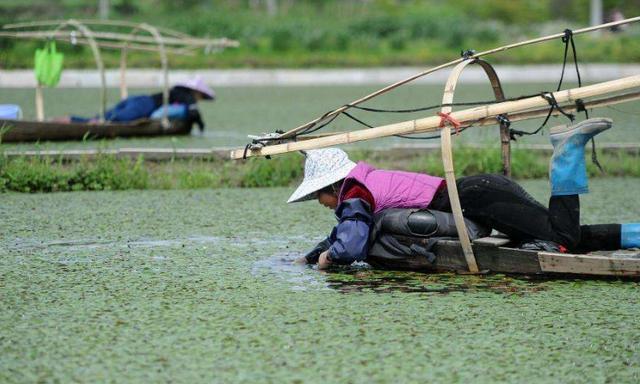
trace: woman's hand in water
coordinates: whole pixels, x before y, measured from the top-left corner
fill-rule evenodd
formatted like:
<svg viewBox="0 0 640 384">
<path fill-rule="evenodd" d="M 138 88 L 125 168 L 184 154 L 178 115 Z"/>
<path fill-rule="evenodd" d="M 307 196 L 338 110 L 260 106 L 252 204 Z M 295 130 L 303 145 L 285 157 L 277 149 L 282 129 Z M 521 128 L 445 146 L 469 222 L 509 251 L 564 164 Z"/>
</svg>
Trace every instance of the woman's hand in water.
<svg viewBox="0 0 640 384">
<path fill-rule="evenodd" d="M 294 264 L 299 265 L 304 265 L 308 264 L 308 260 L 307 260 L 306 256 L 301 256 L 303 257 L 298 258 L 293 261 Z"/>
<path fill-rule="evenodd" d="M 331 260 L 328 258 L 329 250 L 322 252 L 319 257 L 318 264 L 318 269 L 322 270 L 328 268 L 331 264 Z"/>
</svg>

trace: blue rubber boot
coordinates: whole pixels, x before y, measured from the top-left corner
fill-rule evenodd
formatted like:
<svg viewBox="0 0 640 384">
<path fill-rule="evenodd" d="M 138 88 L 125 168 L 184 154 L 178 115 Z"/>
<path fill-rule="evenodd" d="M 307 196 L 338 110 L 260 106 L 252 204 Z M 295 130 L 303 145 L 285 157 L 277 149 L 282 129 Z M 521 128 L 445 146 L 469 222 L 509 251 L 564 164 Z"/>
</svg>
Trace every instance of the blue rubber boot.
<svg viewBox="0 0 640 384">
<path fill-rule="evenodd" d="M 631 224 L 621 224 L 621 249 L 636 248 L 640 248 L 640 223 L 635 223 Z"/>
<path fill-rule="evenodd" d="M 599 133 L 608 129 L 612 126 L 612 120 L 607 118 L 591 118 L 576 124 L 564 125 L 555 127 L 550 130 L 550 139 L 554 149 L 550 164 L 549 174 L 551 186 L 551 192 L 552 196 L 574 195 L 588 193 L 588 185 L 585 156 L 585 144 L 593 137 Z"/>
</svg>

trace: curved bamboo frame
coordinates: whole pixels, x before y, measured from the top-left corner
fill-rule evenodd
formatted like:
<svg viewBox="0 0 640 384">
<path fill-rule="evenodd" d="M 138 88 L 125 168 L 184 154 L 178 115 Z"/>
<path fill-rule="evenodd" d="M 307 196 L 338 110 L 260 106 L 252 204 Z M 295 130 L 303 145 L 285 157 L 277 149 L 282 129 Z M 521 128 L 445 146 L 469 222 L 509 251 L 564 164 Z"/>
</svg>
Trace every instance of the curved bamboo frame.
<svg viewBox="0 0 640 384">
<path fill-rule="evenodd" d="M 127 51 L 129 43 L 136 35 L 139 31 L 143 30 L 152 35 L 157 44 L 161 63 L 161 67 L 163 74 L 163 112 L 161 122 L 162 126 L 165 128 L 169 127 L 168 113 L 169 95 L 168 59 L 165 44 L 162 36 L 157 28 L 145 23 L 142 23 L 133 28 L 128 37 L 125 41 L 121 51 L 120 64 L 120 96 L 122 100 L 128 96 L 126 80 L 126 69 Z"/>
<path fill-rule="evenodd" d="M 475 273 L 479 272 L 465 223 L 458 192 L 456 182 L 451 141 L 451 129 L 445 125 L 440 131 L 442 159 L 449 198 L 456 227 L 465 258 L 470 272 Z M 452 71 L 446 83 L 443 95 L 441 113 L 447 114 L 453 111 L 450 105 L 453 101 L 455 90 L 462 73 L 467 66 L 474 64 L 478 64 L 482 67 L 490 82 L 493 89 L 496 100 L 501 101 L 505 99 L 503 90 L 497 74 L 492 66 L 486 61 L 479 59 L 469 59 L 457 65 Z M 503 169 L 507 171 L 508 158 L 510 151 L 506 150 L 503 141 Z M 508 128 L 505 124 L 501 124 L 501 137 L 505 136 L 509 138 Z M 510 148 L 510 144 L 507 139 L 506 148 Z"/>
<path fill-rule="evenodd" d="M 55 33 L 63 29 L 68 26 L 72 26 L 83 34 L 87 40 L 90 46 L 96 62 L 97 68 L 100 74 L 101 86 L 101 101 L 100 106 L 99 121 L 103 122 L 106 109 L 107 96 L 106 89 L 106 80 L 104 64 L 101 55 L 100 50 L 96 41 L 94 38 L 92 30 L 82 23 L 74 19 L 70 19 L 58 25 L 55 29 L 51 31 L 51 37 L 55 36 Z"/>
<path fill-rule="evenodd" d="M 94 37 L 92 30 L 80 22 L 74 19 L 70 19 L 61 23 L 54 29 L 47 33 L 50 40 L 56 38 L 60 31 L 69 26 L 80 32 L 85 38 L 87 43 L 91 48 L 96 64 L 98 70 L 100 74 L 101 84 L 101 100 L 99 109 L 100 113 L 99 121 L 102 122 L 106 108 L 106 79 L 103 60 L 101 56 L 99 47 Z M 44 104 L 41 84 L 36 84 L 36 93 L 35 98 L 37 121 L 44 121 Z"/>
<path fill-rule="evenodd" d="M 159 52 L 164 81 L 163 94 L 163 112 L 161 120 L 162 127 L 166 129 L 170 127 L 168 116 L 169 92 L 168 53 L 192 55 L 195 48 L 203 47 L 208 51 L 211 47 L 222 48 L 240 46 L 237 41 L 224 38 L 214 39 L 196 38 L 184 33 L 143 23 L 136 23 L 124 21 L 100 20 L 85 20 L 69 19 L 8 24 L 3 26 L 0 32 L 0 37 L 24 38 L 28 39 L 43 38 L 52 40 L 67 41 L 69 37 L 63 29 L 70 25 L 80 32 L 80 36 L 71 36 L 74 44 L 89 45 L 93 52 L 101 79 L 101 91 L 100 122 L 104 122 L 104 116 L 107 101 L 105 68 L 100 53 L 100 47 L 121 49 L 120 70 L 120 92 L 121 98 L 127 98 L 126 71 L 127 51 L 130 49 L 155 52 Z M 36 85 L 36 109 L 39 122 L 44 120 L 44 111 L 42 91 L 42 86 Z M 132 28 L 130 32 L 95 32 L 86 25 Z M 50 30 L 18 31 L 22 28 L 55 27 Z M 146 31 L 151 36 L 138 36 L 139 31 Z M 7 32 L 3 30 L 19 30 Z"/>
</svg>

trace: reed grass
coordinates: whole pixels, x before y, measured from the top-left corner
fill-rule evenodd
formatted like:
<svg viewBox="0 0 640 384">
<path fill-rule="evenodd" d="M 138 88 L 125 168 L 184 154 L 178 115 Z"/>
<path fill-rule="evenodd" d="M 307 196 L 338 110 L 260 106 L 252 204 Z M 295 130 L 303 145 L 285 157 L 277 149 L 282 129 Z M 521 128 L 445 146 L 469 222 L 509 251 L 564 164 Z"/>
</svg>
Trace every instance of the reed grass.
<svg viewBox="0 0 640 384">
<path fill-rule="evenodd" d="M 176 160 L 165 162 L 145 161 L 142 156 L 136 159 L 120 158 L 105 154 L 92 159 L 83 159 L 73 162 L 64 162 L 61 158 L 43 156 L 33 158 L 19 157 L 10 159 L 0 153 L 0 191 L 33 192 L 151 189 L 187 189 L 241 187 L 250 188 L 292 186 L 303 177 L 303 157 L 297 154 L 277 156 L 270 160 L 259 158 L 236 162 L 213 159 Z M 442 175 L 442 165 L 439 151 L 431 151 L 418 154 L 404 154 L 400 151 L 353 150 L 349 156 L 355 160 L 366 160 L 379 168 L 398 169 Z M 482 150 L 462 147 L 455 150 L 455 167 L 458 176 L 486 173 L 500 173 L 501 164 L 499 148 Z M 604 152 L 599 157 L 607 173 L 601 173 L 596 166 L 588 162 L 588 171 L 592 177 L 615 176 L 640 177 L 640 155 L 621 152 Z M 547 178 L 548 152 L 514 150 L 512 157 L 514 179 Z"/>
</svg>

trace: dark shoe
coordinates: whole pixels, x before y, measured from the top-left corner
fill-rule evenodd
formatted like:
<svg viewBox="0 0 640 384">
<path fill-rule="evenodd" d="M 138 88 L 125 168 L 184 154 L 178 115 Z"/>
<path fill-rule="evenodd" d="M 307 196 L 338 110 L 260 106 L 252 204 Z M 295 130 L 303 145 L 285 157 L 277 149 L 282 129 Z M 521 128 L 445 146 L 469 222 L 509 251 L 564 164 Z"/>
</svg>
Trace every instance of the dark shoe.
<svg viewBox="0 0 640 384">
<path fill-rule="evenodd" d="M 528 240 L 521 243 L 518 248 L 526 250 L 537 251 L 553 252 L 558 253 L 566 253 L 566 248 L 560 244 L 550 241 L 536 239 L 532 240 Z"/>
</svg>

